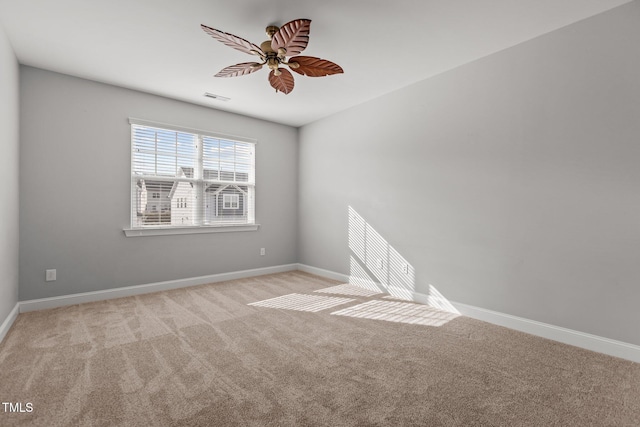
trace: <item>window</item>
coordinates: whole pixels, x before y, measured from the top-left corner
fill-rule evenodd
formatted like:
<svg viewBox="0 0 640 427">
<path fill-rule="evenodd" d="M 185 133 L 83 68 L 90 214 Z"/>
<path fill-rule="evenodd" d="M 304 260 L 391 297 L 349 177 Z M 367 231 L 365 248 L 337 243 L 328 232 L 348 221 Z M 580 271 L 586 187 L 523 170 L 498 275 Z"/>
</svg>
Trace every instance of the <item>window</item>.
<svg viewBox="0 0 640 427">
<path fill-rule="evenodd" d="M 177 205 L 176 207 L 181 208 L 187 208 L 186 198 L 178 198 Z"/>
<path fill-rule="evenodd" d="M 124 231 L 179 227 L 210 228 L 228 226 L 255 225 L 255 140 L 227 136 L 166 125 L 160 125 L 130 118 L 132 149 L 131 176 L 131 230 Z"/>
<path fill-rule="evenodd" d="M 185 197 L 181 198 L 177 198 L 176 207 L 179 208 L 187 208 L 187 198 L 183 198 Z"/>
<path fill-rule="evenodd" d="M 223 194 L 223 209 L 239 209 L 239 195 L 237 194 Z"/>
</svg>

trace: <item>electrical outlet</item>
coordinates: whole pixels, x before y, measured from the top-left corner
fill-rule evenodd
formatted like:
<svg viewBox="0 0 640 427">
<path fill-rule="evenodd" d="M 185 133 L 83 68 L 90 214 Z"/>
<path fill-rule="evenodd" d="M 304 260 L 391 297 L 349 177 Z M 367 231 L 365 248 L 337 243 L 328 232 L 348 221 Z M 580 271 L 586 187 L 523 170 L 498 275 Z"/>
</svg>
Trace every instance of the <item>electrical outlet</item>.
<svg viewBox="0 0 640 427">
<path fill-rule="evenodd" d="M 266 250 L 265 248 L 261 248 L 260 251 L 260 255 L 262 256 L 266 255 Z"/>
<path fill-rule="evenodd" d="M 56 281 L 56 278 L 57 274 L 56 269 L 47 269 L 46 272 L 45 280 L 48 282 L 52 281 Z"/>
<path fill-rule="evenodd" d="M 406 263 L 404 263 L 403 266 L 403 270 L 404 274 L 409 274 L 409 265 Z"/>
<path fill-rule="evenodd" d="M 379 269 L 383 269 L 384 267 L 383 260 L 381 259 L 377 259 L 377 268 Z"/>
</svg>

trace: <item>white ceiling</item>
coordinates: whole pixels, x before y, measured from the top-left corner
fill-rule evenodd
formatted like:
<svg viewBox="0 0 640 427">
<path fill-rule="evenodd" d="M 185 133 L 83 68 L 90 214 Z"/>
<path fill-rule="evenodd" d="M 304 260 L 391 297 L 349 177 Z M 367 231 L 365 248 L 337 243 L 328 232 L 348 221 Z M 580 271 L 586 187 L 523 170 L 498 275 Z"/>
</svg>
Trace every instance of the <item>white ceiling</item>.
<svg viewBox="0 0 640 427">
<path fill-rule="evenodd" d="M 20 63 L 290 125 L 300 126 L 392 91 L 628 2 L 624 0 L 275 0 L 268 2 L 261 0 L 0 0 L 0 23 L 13 46 Z M 344 68 L 345 74 L 311 79 L 294 73 L 296 87 L 290 95 L 275 92 L 267 82 L 268 69 L 237 78 L 213 78 L 215 73 L 226 66 L 256 59 L 216 41 L 199 29 L 202 24 L 240 36 L 258 45 L 267 38 L 263 29 L 268 25 L 279 25 L 296 18 L 312 19 L 309 45 L 303 54 L 332 60 Z M 202 96 L 205 91 L 232 98 L 229 102 L 215 101 Z"/>
</svg>

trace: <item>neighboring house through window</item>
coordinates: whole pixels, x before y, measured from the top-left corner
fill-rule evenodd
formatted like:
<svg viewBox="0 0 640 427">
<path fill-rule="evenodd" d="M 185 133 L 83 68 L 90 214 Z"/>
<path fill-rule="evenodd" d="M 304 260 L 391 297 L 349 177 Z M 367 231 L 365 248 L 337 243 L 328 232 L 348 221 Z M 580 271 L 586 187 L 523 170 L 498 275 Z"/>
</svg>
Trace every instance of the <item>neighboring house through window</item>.
<svg viewBox="0 0 640 427">
<path fill-rule="evenodd" d="M 207 227 L 255 224 L 255 141 L 249 138 L 231 137 L 210 132 L 199 131 L 166 125 L 158 125 L 140 120 L 130 119 L 132 147 L 131 186 L 132 208 L 131 229 L 151 227 Z"/>
</svg>

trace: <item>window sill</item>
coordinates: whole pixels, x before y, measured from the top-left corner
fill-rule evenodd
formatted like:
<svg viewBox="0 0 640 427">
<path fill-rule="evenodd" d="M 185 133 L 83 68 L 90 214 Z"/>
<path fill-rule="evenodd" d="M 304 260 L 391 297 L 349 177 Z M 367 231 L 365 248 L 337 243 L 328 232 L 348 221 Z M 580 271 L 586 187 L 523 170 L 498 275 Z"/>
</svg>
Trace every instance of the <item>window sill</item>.
<svg viewBox="0 0 640 427">
<path fill-rule="evenodd" d="M 227 232 L 257 231 L 259 227 L 259 224 L 247 224 L 245 225 L 210 226 L 188 227 L 167 227 L 124 229 L 125 237 L 139 237 L 148 236 L 171 235 L 196 234 L 201 234 Z"/>
</svg>

